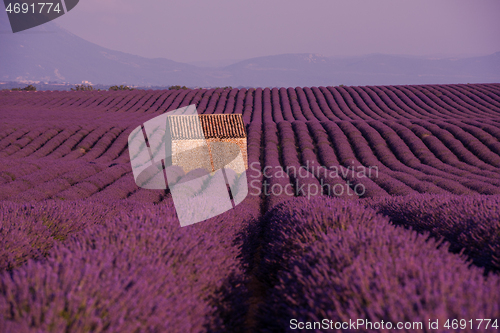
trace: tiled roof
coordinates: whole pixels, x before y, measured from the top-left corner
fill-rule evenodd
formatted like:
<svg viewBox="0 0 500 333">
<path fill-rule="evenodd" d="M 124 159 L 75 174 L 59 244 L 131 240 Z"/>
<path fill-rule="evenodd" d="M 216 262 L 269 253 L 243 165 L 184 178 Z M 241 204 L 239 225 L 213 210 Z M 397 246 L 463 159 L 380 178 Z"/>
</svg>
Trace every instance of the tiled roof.
<svg viewBox="0 0 500 333">
<path fill-rule="evenodd" d="M 211 114 L 207 115 L 179 115 L 169 116 L 168 119 L 172 139 L 177 140 L 183 139 L 236 138 L 245 138 L 246 136 L 244 123 L 241 114 Z"/>
</svg>

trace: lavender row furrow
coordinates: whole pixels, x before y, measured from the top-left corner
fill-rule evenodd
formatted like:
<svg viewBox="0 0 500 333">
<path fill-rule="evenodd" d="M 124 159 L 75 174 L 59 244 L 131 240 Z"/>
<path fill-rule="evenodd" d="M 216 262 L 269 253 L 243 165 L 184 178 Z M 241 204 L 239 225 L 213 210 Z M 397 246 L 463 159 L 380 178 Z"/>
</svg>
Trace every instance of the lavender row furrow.
<svg viewBox="0 0 500 333">
<path fill-rule="evenodd" d="M 444 162 L 461 168 L 468 171 L 485 177 L 498 178 L 498 174 L 500 171 L 496 168 L 481 161 L 466 149 L 461 142 L 448 132 L 431 123 L 422 121 L 414 121 L 410 128 L 418 135 L 430 134 L 423 139 L 423 140 L 432 152 Z"/>
<path fill-rule="evenodd" d="M 356 203 L 322 198 L 310 200 L 297 198 L 275 208 L 266 215 L 261 226 L 265 231 L 261 242 L 263 249 L 257 276 L 266 290 L 257 315 L 258 330 L 262 332 L 294 331 L 293 323 L 320 322 L 325 318 L 334 322 L 349 322 L 353 317 L 363 321 L 363 326 L 357 326 L 357 330 L 363 332 L 380 331 L 380 322 L 395 324 L 403 319 L 420 325 L 400 329 L 406 332 L 425 331 L 428 318 L 435 316 L 442 318 L 477 315 L 496 317 L 500 314 L 500 303 L 498 297 L 500 279 L 497 275 L 483 276 L 483 271 L 475 267 L 469 267 L 466 258 L 448 252 L 449 245 L 430 239 L 425 235 L 391 225 L 389 219 Z M 333 331 L 336 327 L 316 327 L 317 332 L 320 328 Z M 374 322 L 379 323 L 379 328 L 374 329 Z"/>
<path fill-rule="evenodd" d="M 301 165 L 300 158 L 298 155 L 297 145 L 294 132 L 291 124 L 287 122 L 279 122 L 278 127 L 280 140 L 281 154 L 285 172 L 291 179 L 294 189 L 295 196 L 302 196 L 311 197 L 323 194 L 322 193 L 322 187 L 316 178 L 305 168 Z"/>
<path fill-rule="evenodd" d="M 499 211 L 500 196 L 496 195 L 488 196 L 467 196 L 445 195 L 438 196 L 425 194 L 408 197 L 403 200 L 399 198 L 386 198 L 376 199 L 366 204 L 375 209 L 380 213 L 389 217 L 392 223 L 421 232 L 428 232 L 434 237 L 438 239 L 442 237 L 451 244 L 450 251 L 457 253 L 462 252 L 472 259 L 475 265 L 485 268 L 489 271 L 500 271 L 500 262 L 498 258 L 500 254 L 500 209 Z"/>
<path fill-rule="evenodd" d="M 385 123 L 396 132 L 415 156 L 424 164 L 452 175 L 456 175 L 464 179 L 474 180 L 480 186 L 485 184 L 489 181 L 486 177 L 472 173 L 479 170 L 475 169 L 471 170 L 467 164 L 457 162 L 456 155 L 454 160 L 450 152 L 446 152 L 447 148 L 443 148 L 444 152 L 435 146 L 441 147 L 443 146 L 441 142 L 435 138 L 433 140 L 430 133 L 423 131 L 418 131 L 418 128 L 414 133 L 415 128 L 409 123 L 401 122 L 402 123 L 389 122 Z"/>
<path fill-rule="evenodd" d="M 320 183 L 320 186 L 324 195 L 339 197 L 345 199 L 356 199 L 360 196 L 354 192 L 346 181 L 341 178 L 339 172 L 331 172 L 334 166 L 338 167 L 338 163 L 333 160 L 325 156 L 326 164 L 321 165 L 315 151 L 316 147 L 309 133 L 309 128 L 307 124 L 296 120 L 292 125 L 295 134 L 297 138 L 299 148 L 301 152 L 301 163 L 302 167 L 317 178 Z M 313 131 L 317 133 L 317 137 L 319 140 L 318 146 L 327 144 L 326 134 L 322 128 L 314 127 L 320 124 L 314 122 L 309 122 L 313 128 Z M 317 147 L 323 149 L 318 152 L 325 154 L 325 149 L 331 148 L 329 147 Z"/>
<path fill-rule="evenodd" d="M 51 330 L 75 332 L 145 330 L 182 332 L 219 331 L 224 328 L 233 330 L 244 325 L 245 306 L 229 320 L 225 320 L 217 315 L 229 302 L 223 294 L 246 293 L 244 285 L 245 279 L 238 259 L 237 236 L 247 225 L 255 213 L 251 204 L 243 203 L 240 207 L 203 223 L 180 228 L 172 205 L 157 206 L 130 202 L 96 201 L 81 201 L 86 206 L 95 207 L 93 219 L 82 219 L 91 225 L 76 234 L 79 224 L 72 228 L 64 242 L 46 243 L 44 261 L 29 260 L 25 265 L 0 275 L 0 325 L 18 329 L 23 327 L 43 331 Z M 71 214 L 82 210 L 69 207 L 65 211 Z M 31 298 L 29 290 L 39 291 L 37 298 Z M 91 224 L 96 220 L 100 220 L 99 224 Z M 234 285 L 231 281 L 241 281 Z"/>
<path fill-rule="evenodd" d="M 497 154 L 489 150 L 489 147 L 485 145 L 480 141 L 460 127 L 449 123 L 444 121 L 431 121 L 435 124 L 441 128 L 449 132 L 457 139 L 472 153 L 478 158 L 485 163 L 488 163 L 496 168 L 500 168 L 500 156 Z"/>
<path fill-rule="evenodd" d="M 289 176 L 286 172 L 285 173 L 280 160 L 280 153 L 281 145 L 278 149 L 279 139 L 277 134 L 279 130 L 274 122 L 273 123 L 269 123 L 264 126 L 264 158 L 263 173 L 263 184 L 262 194 L 266 200 L 268 209 L 285 200 L 294 196 L 293 187 Z"/>
<path fill-rule="evenodd" d="M 346 176 L 351 178 L 347 179 L 352 183 L 356 184 L 362 184 L 365 189 L 371 188 L 375 187 L 371 183 L 374 183 L 388 193 L 392 195 L 402 195 L 412 190 L 400 182 L 383 173 L 379 170 L 377 165 L 363 165 L 358 159 L 356 155 L 361 152 L 354 151 L 348 138 L 351 133 L 347 132 L 348 136 L 346 134 L 336 123 L 330 122 L 323 125 L 329 136 L 333 144 L 335 150 L 338 155 L 338 159 L 341 165 L 348 170 Z M 350 123 L 348 122 L 340 122 L 339 125 L 345 127 L 343 126 Z M 370 172 L 373 170 L 376 173 L 370 177 Z M 367 172 L 369 176 L 366 176 Z"/>
<path fill-rule="evenodd" d="M 394 170 L 403 171 L 413 174 L 422 180 L 431 182 L 442 188 L 446 191 L 456 194 L 470 194 L 474 192 L 460 184 L 462 177 L 442 170 L 436 165 L 433 166 L 425 164 L 412 151 L 394 129 L 381 122 L 373 121 L 368 123 L 372 128 L 376 130 L 385 142 L 374 146 L 375 151 L 380 151 L 379 159 Z M 383 158 L 384 155 L 393 157 L 395 158 Z"/>
<path fill-rule="evenodd" d="M 478 91 L 474 91 L 475 94 L 472 94 L 463 89 L 458 85 L 454 86 L 450 85 L 440 87 L 436 86 L 437 89 L 443 89 L 443 91 L 451 93 L 461 99 L 469 105 L 472 105 L 479 109 L 487 115 L 485 116 L 498 116 L 500 112 L 500 103 L 499 103 Z M 477 96 L 476 94 L 480 95 L 481 97 Z"/>
</svg>

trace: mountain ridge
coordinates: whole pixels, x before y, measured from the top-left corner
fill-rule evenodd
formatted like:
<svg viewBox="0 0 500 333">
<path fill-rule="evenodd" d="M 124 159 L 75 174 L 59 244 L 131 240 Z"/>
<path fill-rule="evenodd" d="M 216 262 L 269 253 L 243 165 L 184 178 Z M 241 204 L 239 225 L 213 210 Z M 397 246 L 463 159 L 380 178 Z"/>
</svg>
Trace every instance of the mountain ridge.
<svg viewBox="0 0 500 333">
<path fill-rule="evenodd" d="M 311 53 L 293 53 L 265 56 L 246 59 L 221 67 L 203 67 L 162 58 L 148 58 L 108 49 L 85 40 L 58 26 L 54 23 L 51 22 L 24 32 L 14 34 L 0 33 L 0 44 L 5 45 L 0 50 L 0 63 L 9 65 L 0 67 L 0 81 L 53 81 L 77 84 L 86 81 L 96 84 L 124 84 L 140 86 L 166 86 L 171 85 L 202 86 L 249 86 L 274 87 L 346 85 L 372 85 L 486 83 L 500 82 L 500 52 L 485 56 L 465 58 L 426 58 L 407 56 L 376 54 L 348 57 L 329 57 Z M 0 31 L 10 29 L 8 22 L 0 17 Z"/>
</svg>

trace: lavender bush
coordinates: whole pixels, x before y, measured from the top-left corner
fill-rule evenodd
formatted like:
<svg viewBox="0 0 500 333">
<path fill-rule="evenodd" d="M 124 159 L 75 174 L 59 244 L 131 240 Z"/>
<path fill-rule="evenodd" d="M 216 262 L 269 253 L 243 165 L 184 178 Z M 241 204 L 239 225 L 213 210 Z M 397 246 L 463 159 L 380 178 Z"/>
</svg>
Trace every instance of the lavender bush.
<svg viewBox="0 0 500 333">
<path fill-rule="evenodd" d="M 260 277 L 269 289 L 258 313 L 259 330 L 265 332 L 293 331 L 291 324 L 292 318 L 300 322 L 321 322 L 324 318 L 336 322 L 348 322 L 354 318 L 374 322 L 423 322 L 422 328 L 401 330 L 411 332 L 428 332 L 428 318 L 438 319 L 443 325 L 447 318 L 461 318 L 480 315 L 489 318 L 497 318 L 500 314 L 500 302 L 498 296 L 500 281 L 498 276 L 483 277 L 482 271 L 476 267 L 470 268 L 464 258 L 448 252 L 448 246 L 415 232 L 391 226 L 388 219 L 371 210 L 350 202 L 328 199 L 316 199 L 309 201 L 295 199 L 277 207 L 267 214 L 263 223 L 264 235 Z M 369 332 L 375 330 L 363 326 L 356 331 Z M 339 331 L 333 328 L 320 331 Z M 440 331 L 448 331 L 441 326 Z"/>
</svg>

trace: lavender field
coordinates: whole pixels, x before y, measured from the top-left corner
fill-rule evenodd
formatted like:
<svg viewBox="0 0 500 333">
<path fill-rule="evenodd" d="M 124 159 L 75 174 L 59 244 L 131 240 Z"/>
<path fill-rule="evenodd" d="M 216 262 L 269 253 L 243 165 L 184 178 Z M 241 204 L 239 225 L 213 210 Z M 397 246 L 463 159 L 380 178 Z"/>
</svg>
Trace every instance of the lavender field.
<svg viewBox="0 0 500 333">
<path fill-rule="evenodd" d="M 231 89 L 99 91 L 0 91 L 0 332 L 427 332 L 500 332 L 500 84 L 438 85 Z M 169 190 L 146 190 L 135 185 L 127 146 L 129 133 L 143 122 L 169 111 L 193 104 L 203 114 L 242 114 L 248 136 L 248 196 L 242 203 L 226 213 L 197 224 L 180 228 Z M 354 328 L 349 321 L 364 323 Z"/>
</svg>

